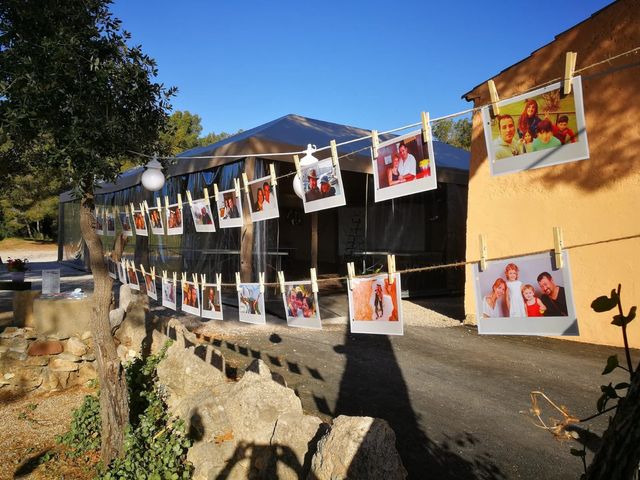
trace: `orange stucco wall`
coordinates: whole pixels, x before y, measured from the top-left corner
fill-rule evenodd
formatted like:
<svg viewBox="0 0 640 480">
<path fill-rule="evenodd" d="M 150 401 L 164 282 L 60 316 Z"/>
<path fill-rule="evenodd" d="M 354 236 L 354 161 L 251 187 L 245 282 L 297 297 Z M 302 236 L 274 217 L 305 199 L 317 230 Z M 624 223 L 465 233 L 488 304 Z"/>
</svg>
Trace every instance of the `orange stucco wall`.
<svg viewBox="0 0 640 480">
<path fill-rule="evenodd" d="M 590 301 L 622 283 L 623 306 L 640 305 L 640 100 L 640 51 L 582 71 L 584 107 L 591 159 L 495 177 L 490 174 L 480 113 L 474 114 L 469 187 L 466 260 L 471 261 L 479 259 L 479 234 L 486 234 L 489 257 L 517 256 L 553 248 L 553 226 L 562 227 L 566 246 L 578 246 L 569 250 L 575 302 L 581 336 L 565 338 L 584 342 L 622 346 L 621 329 L 610 324 L 610 314 L 597 314 L 590 309 Z M 621 0 L 600 11 L 584 22 L 561 34 L 552 42 L 493 78 L 501 99 L 506 99 L 564 75 L 565 52 L 577 51 L 577 70 L 640 46 L 640 10 L 637 0 Z M 475 302 L 472 270 L 469 266 L 466 271 L 465 306 L 468 321 L 475 322 Z M 485 83 L 468 93 L 466 98 L 478 107 L 490 102 L 488 89 Z M 629 325 L 628 333 L 631 346 L 640 349 L 640 317 Z"/>
</svg>

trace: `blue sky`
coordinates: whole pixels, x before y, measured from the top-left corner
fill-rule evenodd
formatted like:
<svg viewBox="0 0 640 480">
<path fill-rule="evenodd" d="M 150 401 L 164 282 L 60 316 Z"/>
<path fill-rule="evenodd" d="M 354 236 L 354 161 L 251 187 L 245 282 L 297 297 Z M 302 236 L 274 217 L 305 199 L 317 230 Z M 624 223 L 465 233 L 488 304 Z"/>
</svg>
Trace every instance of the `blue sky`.
<svg viewBox="0 0 640 480">
<path fill-rule="evenodd" d="M 381 131 L 420 121 L 420 111 L 429 111 L 432 118 L 468 109 L 471 105 L 460 98 L 462 94 L 553 40 L 554 36 L 585 19 L 611 2 L 598 0 L 565 0 L 561 2 L 546 2 L 547 8 L 536 2 L 400 1 L 394 3 L 326 0 L 319 2 L 279 0 L 217 1 L 117 0 L 111 9 L 132 35 L 132 42 L 143 46 L 144 51 L 158 61 L 159 80 L 180 90 L 172 102 L 175 110 L 188 110 L 201 116 L 204 133 L 248 129 L 289 113 Z"/>
</svg>

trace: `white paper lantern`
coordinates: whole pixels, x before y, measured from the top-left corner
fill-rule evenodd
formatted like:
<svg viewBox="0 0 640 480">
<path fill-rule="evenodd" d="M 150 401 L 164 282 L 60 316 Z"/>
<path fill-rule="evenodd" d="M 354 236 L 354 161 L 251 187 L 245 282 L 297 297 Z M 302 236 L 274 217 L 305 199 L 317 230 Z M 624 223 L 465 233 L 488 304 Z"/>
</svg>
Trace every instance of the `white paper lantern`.
<svg viewBox="0 0 640 480">
<path fill-rule="evenodd" d="M 305 154 L 300 161 L 300 166 L 302 167 L 318 162 L 318 159 L 312 155 L 318 148 L 314 145 L 308 144 Z M 301 178 L 296 174 L 293 180 L 293 188 L 295 193 L 298 197 L 302 199 L 304 194 Z"/>
<path fill-rule="evenodd" d="M 165 182 L 165 178 L 162 169 L 162 165 L 154 158 L 145 166 L 145 172 L 142 174 L 141 179 L 142 184 L 145 189 L 154 192 L 159 190 L 163 187 Z"/>
</svg>

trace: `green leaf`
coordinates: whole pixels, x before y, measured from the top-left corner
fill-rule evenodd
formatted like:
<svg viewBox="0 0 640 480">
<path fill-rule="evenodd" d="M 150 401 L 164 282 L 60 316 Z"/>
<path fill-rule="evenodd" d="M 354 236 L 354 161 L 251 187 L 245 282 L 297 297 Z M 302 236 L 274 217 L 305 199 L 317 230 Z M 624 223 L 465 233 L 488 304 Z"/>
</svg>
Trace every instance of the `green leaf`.
<svg viewBox="0 0 640 480">
<path fill-rule="evenodd" d="M 621 383 L 619 383 L 614 387 L 616 390 L 621 389 L 625 389 L 629 387 L 630 386 L 629 383 L 623 382 Z"/>
<path fill-rule="evenodd" d="M 586 451 L 573 448 L 572 447 L 570 451 L 571 455 L 579 457 L 585 457 L 586 455 Z"/>
<path fill-rule="evenodd" d="M 615 289 L 611 291 L 611 297 L 601 296 L 597 298 L 591 303 L 591 307 L 594 311 L 599 312 L 605 312 L 610 310 L 617 306 L 618 302 L 618 295 Z"/>
</svg>

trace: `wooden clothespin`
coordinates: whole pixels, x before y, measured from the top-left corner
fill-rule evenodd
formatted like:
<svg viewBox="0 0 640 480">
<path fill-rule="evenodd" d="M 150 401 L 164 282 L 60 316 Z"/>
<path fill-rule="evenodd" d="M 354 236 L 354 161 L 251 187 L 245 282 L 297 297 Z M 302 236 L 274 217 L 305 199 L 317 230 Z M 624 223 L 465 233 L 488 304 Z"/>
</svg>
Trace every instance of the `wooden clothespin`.
<svg viewBox="0 0 640 480">
<path fill-rule="evenodd" d="M 129 212 L 129 206 L 125 205 L 124 208 L 125 206 L 125 212 L 128 216 Z"/>
<path fill-rule="evenodd" d="M 218 187 L 216 183 L 214 183 L 213 186 L 215 202 L 217 204 L 218 201 L 219 191 Z"/>
<path fill-rule="evenodd" d="M 162 278 L 163 282 L 168 282 L 167 270 L 166 272 L 166 270 L 162 270 Z"/>
<path fill-rule="evenodd" d="M 186 276 L 185 272 L 181 272 L 181 285 L 184 289 L 184 284 L 187 280 L 187 274 Z"/>
<path fill-rule="evenodd" d="M 140 264 L 140 270 L 143 276 L 143 278 L 146 274 L 145 275 L 145 270 L 143 264 Z"/>
<path fill-rule="evenodd" d="M 236 197 L 240 197 L 240 183 L 239 179 L 235 178 L 234 179 L 234 186 Z"/>
<path fill-rule="evenodd" d="M 312 268 L 310 269 L 310 273 L 312 292 L 317 294 L 319 290 L 318 286 L 316 268 Z"/>
<path fill-rule="evenodd" d="M 250 191 L 249 190 L 249 185 L 248 178 L 246 172 L 242 172 L 242 175 L 243 187 L 246 195 L 249 195 Z"/>
<path fill-rule="evenodd" d="M 168 196 L 163 197 L 165 198 L 165 207 L 168 211 L 170 204 L 169 205 L 169 200 Z"/>
<path fill-rule="evenodd" d="M 299 158 L 300 157 L 296 154 L 297 155 L 293 155 L 294 162 L 296 171 L 299 178 L 302 178 L 301 169 Z"/>
<path fill-rule="evenodd" d="M 180 193 L 178 193 L 177 196 L 177 202 L 180 209 L 184 208 L 183 207 L 182 201 L 182 197 Z"/>
<path fill-rule="evenodd" d="M 198 276 L 195 272 L 193 275 L 192 273 L 192 279 L 195 287 L 198 288 Z"/>
<path fill-rule="evenodd" d="M 561 227 L 553 227 L 554 241 L 554 250 L 555 266 L 559 269 L 563 268 L 563 249 L 564 245 L 563 238 L 563 233 Z"/>
<path fill-rule="evenodd" d="M 277 180 L 276 176 L 275 167 L 274 163 L 270 163 L 269 166 L 270 173 L 271 179 L 271 186 L 275 187 L 276 185 L 277 187 Z"/>
<path fill-rule="evenodd" d="M 131 211 L 132 216 L 135 212 L 134 204 L 132 203 L 130 203 Z"/>
<path fill-rule="evenodd" d="M 153 280 L 154 282 L 155 280 L 155 266 L 154 266 L 152 267 L 151 268 L 151 269 L 150 273 Z"/>
<path fill-rule="evenodd" d="M 241 289 L 241 281 L 240 274 L 239 272 L 235 272 L 236 286 L 236 288 L 239 292 Z"/>
<path fill-rule="evenodd" d="M 203 190 L 203 194 L 205 202 L 208 205 L 210 205 L 210 199 L 208 191 L 209 190 L 205 187 Z"/>
<path fill-rule="evenodd" d="M 487 265 L 487 255 L 488 257 L 487 250 L 486 237 L 482 234 L 479 235 L 480 257 L 480 270 L 482 271 L 486 271 Z"/>
<path fill-rule="evenodd" d="M 222 274 L 216 274 L 216 283 L 217 289 L 221 294 L 222 286 Z"/>
<path fill-rule="evenodd" d="M 156 204 L 159 211 L 161 211 L 162 207 L 161 197 L 156 197 Z"/>
<path fill-rule="evenodd" d="M 331 140 L 330 143 L 331 156 L 333 165 L 336 169 L 338 166 L 339 161 L 337 149 L 337 145 L 335 140 Z"/>
<path fill-rule="evenodd" d="M 142 203 L 139 204 L 140 209 L 140 213 L 143 214 L 144 214 L 145 211 L 144 204 Z"/>
<path fill-rule="evenodd" d="M 200 275 L 201 285 L 203 285 L 203 287 L 206 282 L 206 274 L 202 274 Z"/>
<path fill-rule="evenodd" d="M 265 284 L 264 286 L 265 280 L 265 273 L 263 272 L 258 272 L 259 280 L 259 290 L 262 294 L 263 293 L 265 289 Z"/>
<path fill-rule="evenodd" d="M 493 80 L 489 80 L 488 85 L 492 106 L 494 116 L 499 114 L 499 108 L 497 104 L 499 101 L 499 99 L 495 84 Z"/>
<path fill-rule="evenodd" d="M 148 214 L 149 213 L 149 209 L 148 204 L 146 200 L 145 199 L 141 205 L 142 209 L 143 207 L 143 213 L 145 210 Z"/>
<path fill-rule="evenodd" d="M 193 203 L 192 196 L 190 190 L 186 190 L 186 196 L 189 204 L 191 207 Z"/>
<path fill-rule="evenodd" d="M 570 51 L 566 53 L 565 64 L 565 70 L 563 86 L 563 94 L 567 95 L 571 93 L 572 81 L 574 74 L 576 63 L 577 57 L 577 53 Z"/>
<path fill-rule="evenodd" d="M 372 144 L 373 154 L 374 159 L 378 157 L 378 152 L 379 142 L 378 131 L 376 130 L 372 130 L 371 133 Z"/>
<path fill-rule="evenodd" d="M 388 278 L 389 284 L 393 284 L 395 281 L 396 270 L 396 266 L 395 255 L 391 254 L 387 254 L 388 270 Z"/>
<path fill-rule="evenodd" d="M 285 294 L 285 283 L 284 272 L 282 271 L 278 271 L 277 274 L 279 282 L 280 289 L 280 293 Z"/>
<path fill-rule="evenodd" d="M 177 282 L 177 272 L 173 272 L 173 283 L 175 289 Z"/>
<path fill-rule="evenodd" d="M 422 129 L 423 143 L 427 144 L 430 140 L 430 134 L 431 130 L 429 124 L 430 119 L 429 114 L 428 112 L 421 112 Z"/>
<path fill-rule="evenodd" d="M 349 262 L 348 264 L 347 262 L 347 282 L 349 290 L 353 289 L 353 283 L 352 283 L 355 277 L 355 267 L 353 262 Z"/>
</svg>

